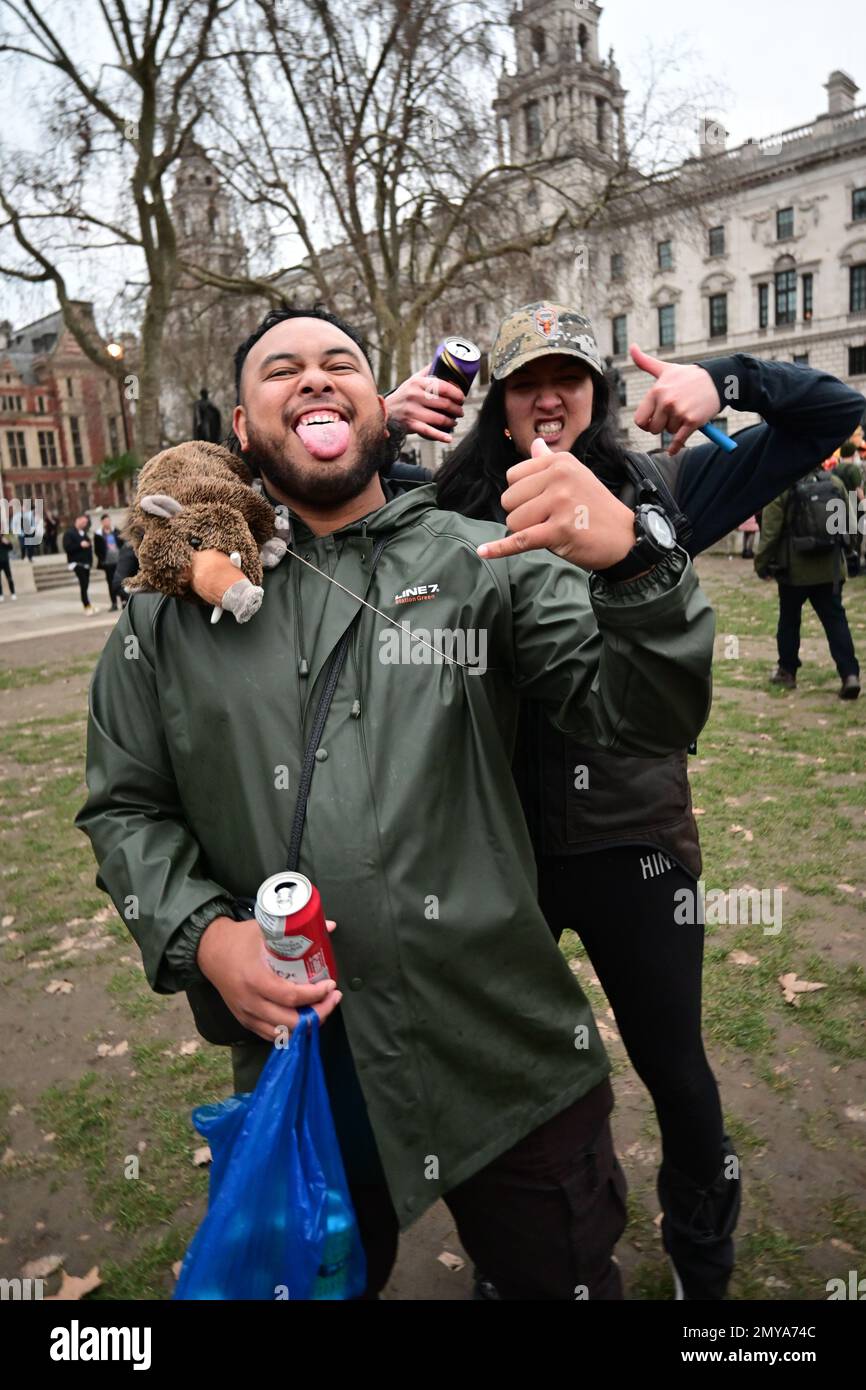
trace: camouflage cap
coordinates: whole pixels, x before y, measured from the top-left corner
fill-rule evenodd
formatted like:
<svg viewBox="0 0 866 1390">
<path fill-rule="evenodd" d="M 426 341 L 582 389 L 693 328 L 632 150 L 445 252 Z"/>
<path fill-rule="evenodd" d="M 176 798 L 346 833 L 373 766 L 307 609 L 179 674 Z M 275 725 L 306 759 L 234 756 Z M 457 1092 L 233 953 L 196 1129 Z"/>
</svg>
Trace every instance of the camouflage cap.
<svg viewBox="0 0 866 1390">
<path fill-rule="evenodd" d="M 505 317 L 499 327 L 491 354 L 492 377 L 500 381 L 519 368 L 541 356 L 553 353 L 571 355 L 580 359 L 599 375 L 603 377 L 604 367 L 590 320 L 575 310 L 564 306 L 542 301 L 519 308 Z"/>
</svg>

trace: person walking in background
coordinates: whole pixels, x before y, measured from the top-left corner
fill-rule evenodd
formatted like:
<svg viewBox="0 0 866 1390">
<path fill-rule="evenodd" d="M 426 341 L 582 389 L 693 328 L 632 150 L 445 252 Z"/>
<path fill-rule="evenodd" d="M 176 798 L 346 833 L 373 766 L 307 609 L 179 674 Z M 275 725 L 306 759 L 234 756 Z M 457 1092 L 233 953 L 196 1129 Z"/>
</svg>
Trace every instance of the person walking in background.
<svg viewBox="0 0 866 1390">
<path fill-rule="evenodd" d="M 17 533 L 21 558 L 32 562 L 34 555 L 39 553 L 39 543 L 42 537 L 38 533 L 40 529 L 38 522 L 34 517 L 32 505 L 28 505 L 21 509 L 20 529 Z"/>
<path fill-rule="evenodd" d="M 854 578 L 860 573 L 862 536 L 860 525 L 862 519 L 864 496 L 864 476 L 857 449 L 857 437 L 863 433 L 858 430 L 857 434 L 842 445 L 831 474 L 840 480 L 849 496 L 849 515 L 857 521 L 857 532 L 850 536 L 850 543 L 846 551 L 848 578 Z"/>
<path fill-rule="evenodd" d="M 63 542 L 69 569 L 74 572 L 79 583 L 82 602 L 85 612 L 89 617 L 99 610 L 89 602 L 89 583 L 92 564 L 92 547 L 87 534 L 90 523 L 89 518 L 83 514 L 76 518 L 74 525 L 65 532 Z"/>
<path fill-rule="evenodd" d="M 97 559 L 98 568 L 104 571 L 109 592 L 110 604 L 110 611 L 117 611 L 116 571 L 120 548 L 120 544 L 117 534 L 112 525 L 110 515 L 106 513 L 101 517 L 101 530 L 94 535 L 94 548 Z"/>
<path fill-rule="evenodd" d="M 4 602 L 2 579 L 4 575 L 8 584 L 11 599 L 15 600 L 17 596 L 11 571 L 11 556 L 14 550 L 14 543 L 12 537 L 7 533 L 0 533 L 0 603 Z"/>
<path fill-rule="evenodd" d="M 834 534 L 829 524 L 833 502 L 847 502 L 846 488 L 834 472 L 817 469 L 763 509 L 761 540 L 754 559 L 756 573 L 763 579 L 777 578 L 780 608 L 777 632 L 778 665 L 770 683 L 792 690 L 796 688 L 796 673 L 801 664 L 799 657 L 802 608 L 809 601 L 825 630 L 832 656 L 842 682 L 838 697 L 847 700 L 857 699 L 860 693 L 860 671 L 841 595 L 844 578 L 843 536 Z"/>
<path fill-rule="evenodd" d="M 752 559 L 754 554 L 755 537 L 759 530 L 758 522 L 755 516 L 753 515 L 739 525 L 738 529 L 743 535 L 742 559 Z"/>
<path fill-rule="evenodd" d="M 56 514 L 49 514 L 45 517 L 44 527 L 43 546 L 45 554 L 58 554 L 58 536 L 59 520 Z"/>
</svg>

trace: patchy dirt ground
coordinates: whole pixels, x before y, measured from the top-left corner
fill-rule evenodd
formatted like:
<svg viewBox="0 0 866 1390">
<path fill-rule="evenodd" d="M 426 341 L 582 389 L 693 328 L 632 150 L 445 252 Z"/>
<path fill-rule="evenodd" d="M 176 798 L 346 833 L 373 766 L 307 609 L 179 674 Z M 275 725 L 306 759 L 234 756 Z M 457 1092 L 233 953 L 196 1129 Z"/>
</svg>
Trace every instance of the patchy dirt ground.
<svg viewBox="0 0 866 1390">
<path fill-rule="evenodd" d="M 784 911 L 778 934 L 757 925 L 708 924 L 705 981 L 705 1032 L 730 1127 L 743 1160 L 745 1196 L 733 1297 L 824 1299 L 827 1279 L 865 1268 L 866 1227 L 862 1201 L 865 1122 L 862 939 L 866 907 L 863 845 L 866 815 L 865 701 L 846 705 L 836 699 L 836 677 L 814 615 L 807 618 L 799 690 L 792 694 L 772 692 L 765 681 L 774 663 L 775 590 L 756 581 L 749 565 L 714 557 L 701 562 L 702 577 L 719 613 L 715 707 L 690 770 L 704 846 L 706 891 L 753 887 L 780 892 Z M 0 1276 L 16 1276 L 34 1260 L 43 1260 L 49 1293 L 65 1271 L 80 1276 L 97 1265 L 102 1283 L 91 1297 L 167 1298 L 174 1283 L 173 1269 L 204 1210 L 207 1171 L 193 1162 L 199 1141 L 188 1120 L 192 1106 L 230 1093 L 228 1056 L 198 1040 L 184 998 L 155 997 L 146 986 L 135 948 L 95 881 L 89 845 L 70 823 L 83 798 L 83 747 L 88 677 L 106 634 L 96 631 L 4 649 L 0 685 L 0 949 L 6 1077 L 0 1113 Z M 612 1015 L 575 936 L 562 945 L 597 1009 L 614 1063 L 617 1143 L 630 1183 L 630 1225 L 618 1251 L 630 1298 L 671 1298 L 672 1289 L 655 1222 L 658 1136 L 651 1104 L 625 1055 Z M 451 1272 L 438 1258 L 443 1251 L 462 1253 L 448 1213 L 440 1204 L 403 1238 L 389 1298 L 461 1299 L 470 1296 L 469 1268 Z M 855 641 L 866 650 L 866 581 L 845 589 Z M 797 994 L 798 1005 L 786 1002 L 778 978 L 788 975 L 825 988 Z"/>
</svg>

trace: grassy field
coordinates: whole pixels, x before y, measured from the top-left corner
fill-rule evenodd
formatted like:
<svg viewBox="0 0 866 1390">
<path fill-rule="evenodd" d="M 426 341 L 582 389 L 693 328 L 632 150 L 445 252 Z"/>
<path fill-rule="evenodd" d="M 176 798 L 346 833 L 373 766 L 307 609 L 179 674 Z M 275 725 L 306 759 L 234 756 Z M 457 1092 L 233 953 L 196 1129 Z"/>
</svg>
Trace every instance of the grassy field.
<svg viewBox="0 0 866 1390">
<path fill-rule="evenodd" d="M 864 703 L 844 704 L 815 617 L 806 620 L 800 688 L 794 694 L 772 692 L 765 681 L 774 663 L 775 591 L 740 561 L 712 558 L 701 563 L 702 578 L 718 612 L 716 696 L 712 717 L 691 763 L 693 794 L 703 841 L 706 889 L 779 889 L 784 907 L 782 930 L 769 935 L 759 926 L 708 926 L 705 980 L 705 1032 L 732 1133 L 743 1160 L 745 1193 L 734 1298 L 822 1298 L 827 1280 L 866 1266 L 866 1220 L 861 1197 L 865 1142 L 862 935 L 866 923 Z M 228 1054 L 198 1041 L 185 1000 L 152 995 L 126 930 L 94 883 L 92 852 L 71 819 L 82 802 L 86 687 L 93 660 L 78 655 L 10 669 L 0 676 L 0 812 L 0 980 L 4 991 L 6 1088 L 0 1095 L 0 1274 L 12 1277 L 29 1261 L 60 1253 L 65 1269 L 78 1275 L 98 1264 L 102 1283 L 91 1298 L 166 1298 L 174 1285 L 173 1269 L 204 1210 L 207 1174 L 192 1161 L 199 1141 L 188 1118 L 192 1107 L 231 1092 Z M 671 1298 L 671 1282 L 659 1240 L 654 1185 L 660 1145 L 652 1107 L 623 1050 L 612 1014 L 576 938 L 567 934 L 563 947 L 595 1005 L 614 1061 L 617 1144 L 629 1179 L 631 1222 L 619 1251 L 630 1298 Z M 845 591 L 856 643 L 866 650 L 866 583 L 858 580 Z M 786 1003 L 778 977 L 789 974 L 826 987 Z"/>
</svg>

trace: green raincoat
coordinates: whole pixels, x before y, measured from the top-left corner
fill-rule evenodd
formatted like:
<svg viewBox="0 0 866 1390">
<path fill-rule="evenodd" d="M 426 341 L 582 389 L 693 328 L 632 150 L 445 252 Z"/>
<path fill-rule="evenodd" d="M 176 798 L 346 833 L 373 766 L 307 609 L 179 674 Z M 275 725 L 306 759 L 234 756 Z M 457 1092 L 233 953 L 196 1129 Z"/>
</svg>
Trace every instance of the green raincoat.
<svg viewBox="0 0 866 1390">
<path fill-rule="evenodd" d="M 647 576 L 613 587 L 543 550 L 496 562 L 479 559 L 475 546 L 505 529 L 437 510 L 432 486 L 397 498 L 333 535 L 317 538 L 293 517 L 294 549 L 264 580 L 264 606 L 248 624 L 211 623 L 208 608 L 152 593 L 135 594 L 106 644 L 90 689 L 86 801 L 75 822 L 91 839 L 99 867 L 96 883 L 109 893 L 139 944 L 150 985 L 167 993 L 202 979 L 193 960 L 204 908 L 230 895 L 253 896 L 263 879 L 284 867 L 301 765 L 329 654 L 359 614 L 317 754 L 298 868 L 318 886 L 327 915 L 339 923 L 333 941 L 343 999 L 339 1007 L 395 1208 L 404 1228 L 437 1199 L 599 1083 L 610 1068 L 588 1004 L 538 909 L 533 854 L 510 769 L 520 696 L 542 701 L 558 728 L 609 749 L 653 756 L 683 748 L 699 733 L 709 712 L 714 619 L 685 553 L 679 549 Z M 458 660 L 446 660 L 359 602 L 361 598 Z M 372 573 L 373 545 L 387 541 Z M 187 943 L 187 968 L 174 968 Z"/>
</svg>

